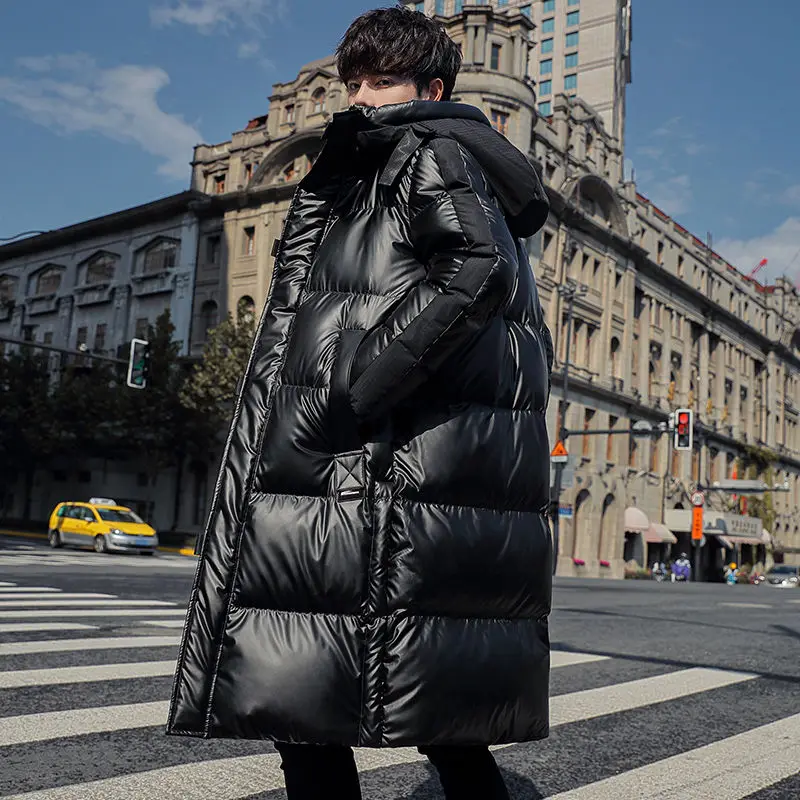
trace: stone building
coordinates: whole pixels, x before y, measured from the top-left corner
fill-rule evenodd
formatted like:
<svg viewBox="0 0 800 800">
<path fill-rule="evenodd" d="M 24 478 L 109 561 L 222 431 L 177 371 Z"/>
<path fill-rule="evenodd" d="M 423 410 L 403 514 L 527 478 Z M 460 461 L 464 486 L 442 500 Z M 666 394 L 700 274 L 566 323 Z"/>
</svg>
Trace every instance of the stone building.
<svg viewBox="0 0 800 800">
<path fill-rule="evenodd" d="M 125 359 L 131 337 L 142 337 L 163 311 L 169 309 L 181 355 L 199 354 L 208 328 L 216 324 L 227 293 L 220 249 L 207 234 L 221 228 L 221 223 L 199 215 L 209 204 L 203 193 L 185 191 L 150 203 L 0 246 L 0 347 L 15 347 L 2 339 L 19 340 Z M 44 519 L 58 501 L 108 495 L 147 514 L 147 483 L 140 464 L 83 460 L 77 452 L 69 463 L 55 464 L 35 476 L 32 506 L 34 518 Z M 164 475 L 153 496 L 157 513 L 153 522 L 162 529 L 174 523 L 173 475 Z M 206 497 L 208 489 L 206 477 L 187 494 L 177 513 L 181 526 L 200 524 L 205 504 L 199 514 L 190 495 Z M 23 491 L 4 492 L 13 499 L 0 514 L 11 520 L 22 517 Z M 49 356 L 56 375 L 62 355 L 55 351 Z M 202 237 L 203 250 L 197 252 Z"/>
<path fill-rule="evenodd" d="M 725 496 L 711 492 L 703 564 L 709 575 L 729 556 L 800 560 L 800 439 L 798 432 L 800 364 L 800 297 L 787 280 L 766 287 L 748 279 L 642 195 L 623 175 L 624 85 L 630 78 L 630 4 L 625 0 L 608 0 L 607 14 L 601 14 L 599 0 L 581 0 L 580 30 L 592 31 L 594 14 L 610 26 L 614 66 L 605 75 L 605 94 L 591 94 L 591 81 L 581 81 L 577 92 L 553 90 L 547 116 L 540 115 L 532 65 L 538 64 L 536 24 L 544 8 L 532 11 L 524 2 L 453 6 L 428 2 L 462 50 L 464 64 L 452 98 L 482 108 L 494 127 L 514 142 L 539 167 L 553 206 L 545 229 L 527 244 L 557 351 L 549 419 L 551 435 L 560 428 L 564 410 L 561 386 L 567 354 L 566 301 L 557 290 L 571 279 L 587 287 L 574 303 L 575 322 L 569 349 L 571 384 L 566 424 L 574 478 L 560 498 L 564 511 L 558 561 L 559 574 L 620 577 L 627 561 L 666 555 L 664 548 L 689 549 L 689 534 L 684 515 L 693 486 L 740 474 L 747 448 L 759 448 L 773 460 L 773 478 L 789 491 L 769 493 L 776 517 L 770 531 L 732 511 Z M 268 112 L 250 122 L 229 141 L 195 149 L 191 188 L 206 193 L 222 212 L 230 310 L 242 301 L 263 308 L 273 267 L 272 251 L 299 179 L 312 167 L 327 120 L 347 105 L 331 56 L 308 64 L 292 82 L 274 85 Z M 673 451 L 668 436 L 633 437 L 626 433 L 634 422 L 648 422 L 655 430 L 679 406 L 695 409 L 701 435 L 692 454 Z M 579 3 L 556 0 L 552 8 L 570 14 Z M 591 430 L 619 429 L 620 435 L 582 435 Z M 585 60 L 588 71 L 600 53 Z"/>
</svg>

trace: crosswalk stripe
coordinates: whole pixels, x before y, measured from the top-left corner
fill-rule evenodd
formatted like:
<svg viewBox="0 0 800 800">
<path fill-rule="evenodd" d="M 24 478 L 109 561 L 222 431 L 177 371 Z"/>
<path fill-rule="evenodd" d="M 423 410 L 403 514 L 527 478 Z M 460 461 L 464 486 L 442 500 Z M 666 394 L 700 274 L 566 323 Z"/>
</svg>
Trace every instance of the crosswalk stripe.
<svg viewBox="0 0 800 800">
<path fill-rule="evenodd" d="M 112 649 L 133 649 L 151 647 L 161 647 L 176 646 L 180 644 L 180 636 L 127 636 L 125 637 L 88 638 L 73 639 L 0 643 L 0 656 L 23 655 L 31 654 Z"/>
<path fill-rule="evenodd" d="M 555 650 L 551 652 L 551 667 L 553 668 L 570 666 L 609 660 L 609 656 L 603 656 L 584 653 L 575 653 Z"/>
<path fill-rule="evenodd" d="M 127 730 L 165 724 L 169 707 L 166 701 L 153 702 L 31 714 L 1 718 L 0 733 L 0 747 L 44 741 L 66 737 L 121 730 Z"/>
<path fill-rule="evenodd" d="M 119 599 L 112 595 L 95 595 L 103 599 L 63 599 L 61 595 L 56 599 L 23 600 L 16 598 L 12 600 L 0 599 L 0 608 L 29 607 L 53 608 L 60 606 L 88 607 L 99 606 L 140 607 L 153 607 L 176 606 L 173 602 L 155 600 Z"/>
<path fill-rule="evenodd" d="M 551 727 L 594 718 L 603 715 L 633 709 L 754 678 L 754 675 L 698 668 L 620 684 L 610 687 L 557 696 L 551 700 Z M 168 704 L 156 702 L 117 707 L 73 710 L 2 718 L 0 729 L 0 746 L 11 743 L 17 744 L 92 733 L 161 725 L 165 723 Z"/>
<path fill-rule="evenodd" d="M 165 676 L 174 674 L 176 665 L 174 660 L 149 662 L 109 664 L 43 669 L 8 671 L 0 671 L 0 689 L 93 682 L 103 680 L 117 680 Z"/>
<path fill-rule="evenodd" d="M 0 582 L 0 587 L 13 587 L 17 585 L 15 583 L 7 582 Z"/>
<path fill-rule="evenodd" d="M 48 593 L 59 593 L 63 590 L 53 587 L 46 587 L 6 586 L 0 585 L 0 596 L 8 596 L 9 599 L 17 593 L 45 592 Z"/>
<path fill-rule="evenodd" d="M 57 631 L 86 630 L 95 630 L 99 626 L 77 623 L 2 623 L 0 626 L 0 633 L 19 633 L 34 632 Z"/>
<path fill-rule="evenodd" d="M 78 608 L 74 609 L 52 608 L 37 610 L 0 610 L 0 619 L 27 619 L 45 617 L 124 617 L 147 616 L 184 616 L 186 613 L 185 609 L 123 608 L 115 608 L 109 605 L 104 609 L 90 608 Z"/>
<path fill-rule="evenodd" d="M 723 740 L 640 767 L 607 779 L 556 795 L 550 800 L 618 800 L 622 798 L 636 798 L 642 800 L 712 800 L 716 798 L 739 800 L 800 772 L 800 713 L 793 716 L 735 735 Z"/>
<path fill-rule="evenodd" d="M 114 599 L 116 595 L 97 593 L 60 593 L 56 595 L 44 592 L 31 592 L 29 593 L 16 593 L 12 595 L 6 595 L 0 594 L 0 607 L 6 606 L 25 605 L 39 605 L 38 601 L 46 601 L 50 604 L 60 603 L 63 601 L 97 599 Z"/>
<path fill-rule="evenodd" d="M 145 625 L 168 628 L 182 628 L 184 624 L 183 620 L 178 619 L 174 620 L 143 620 L 141 624 Z"/>
</svg>

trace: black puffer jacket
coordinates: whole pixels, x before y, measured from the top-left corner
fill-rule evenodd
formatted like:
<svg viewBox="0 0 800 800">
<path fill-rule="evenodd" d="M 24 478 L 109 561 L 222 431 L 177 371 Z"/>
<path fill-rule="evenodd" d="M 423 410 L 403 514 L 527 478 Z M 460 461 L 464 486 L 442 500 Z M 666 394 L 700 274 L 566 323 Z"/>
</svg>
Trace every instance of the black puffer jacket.
<svg viewBox="0 0 800 800">
<path fill-rule="evenodd" d="M 277 256 L 273 281 L 236 409 L 211 510 L 185 628 L 168 725 L 170 734 L 377 746 L 494 743 L 529 740 L 547 736 L 551 551 L 547 520 L 549 451 L 545 423 L 552 350 L 525 249 L 514 237 L 532 235 L 548 214 L 545 196 L 531 164 L 470 105 L 415 101 L 401 105 L 343 112 L 329 125 L 319 160 L 296 192 Z"/>
</svg>

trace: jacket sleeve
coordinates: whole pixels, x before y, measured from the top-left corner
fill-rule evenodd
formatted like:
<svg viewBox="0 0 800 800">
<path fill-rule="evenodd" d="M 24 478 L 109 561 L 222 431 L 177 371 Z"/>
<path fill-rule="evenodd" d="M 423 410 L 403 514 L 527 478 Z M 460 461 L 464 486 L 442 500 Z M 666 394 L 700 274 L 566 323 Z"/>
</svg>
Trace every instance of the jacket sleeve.
<svg viewBox="0 0 800 800">
<path fill-rule="evenodd" d="M 408 293 L 379 325 L 364 334 L 354 353 L 349 377 L 350 403 L 358 418 L 366 420 L 381 417 L 426 381 L 450 356 L 462 349 L 496 312 L 505 305 L 517 279 L 513 240 L 498 208 L 489 195 L 483 175 L 471 156 L 452 139 L 440 138 L 424 146 L 412 168 L 409 193 L 409 242 L 413 256 L 427 267 L 427 278 Z"/>
</svg>

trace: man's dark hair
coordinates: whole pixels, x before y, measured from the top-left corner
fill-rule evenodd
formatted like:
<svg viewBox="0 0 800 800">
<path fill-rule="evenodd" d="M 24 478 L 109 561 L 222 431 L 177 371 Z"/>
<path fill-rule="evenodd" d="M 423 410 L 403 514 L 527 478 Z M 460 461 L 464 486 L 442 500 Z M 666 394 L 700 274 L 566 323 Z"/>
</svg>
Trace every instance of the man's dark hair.
<svg viewBox="0 0 800 800">
<path fill-rule="evenodd" d="M 376 9 L 362 14 L 349 27 L 336 50 L 338 72 L 341 80 L 346 83 L 367 73 L 396 75 L 406 80 L 413 80 L 420 94 L 434 78 L 440 78 L 444 85 L 442 100 L 449 100 L 461 65 L 461 54 L 458 47 L 447 34 L 442 24 L 419 12 L 402 7 Z"/>
</svg>

